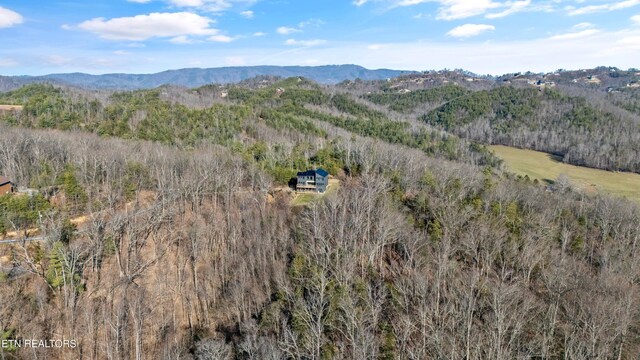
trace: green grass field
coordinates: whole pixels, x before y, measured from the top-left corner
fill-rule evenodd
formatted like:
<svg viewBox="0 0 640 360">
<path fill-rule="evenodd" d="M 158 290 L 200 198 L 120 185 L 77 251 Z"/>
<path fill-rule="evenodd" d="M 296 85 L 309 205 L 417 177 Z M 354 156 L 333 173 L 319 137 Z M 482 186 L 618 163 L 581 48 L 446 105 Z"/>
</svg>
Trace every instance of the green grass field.
<svg viewBox="0 0 640 360">
<path fill-rule="evenodd" d="M 613 195 L 627 198 L 640 202 L 640 174 L 621 172 L 613 172 L 577 166 L 562 163 L 552 155 L 541 152 L 496 145 L 489 147 L 499 158 L 503 159 L 508 170 L 521 175 L 527 175 L 532 179 L 548 182 L 555 180 L 562 173 L 569 177 L 573 186 L 591 193 L 601 191 Z"/>
</svg>

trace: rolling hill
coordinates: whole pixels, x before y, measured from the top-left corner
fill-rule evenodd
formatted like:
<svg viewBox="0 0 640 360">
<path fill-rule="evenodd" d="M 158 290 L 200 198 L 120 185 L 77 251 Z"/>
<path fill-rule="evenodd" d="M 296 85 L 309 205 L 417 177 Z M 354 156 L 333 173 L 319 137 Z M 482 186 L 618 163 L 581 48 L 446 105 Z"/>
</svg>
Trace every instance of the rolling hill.
<svg viewBox="0 0 640 360">
<path fill-rule="evenodd" d="M 220 84 L 236 83 L 259 76 L 292 77 L 301 76 L 325 84 L 333 84 L 348 80 L 360 79 L 365 80 L 378 80 L 397 77 L 401 75 L 415 73 L 411 71 L 390 70 L 386 69 L 370 70 L 360 66 L 352 65 L 329 65 L 325 66 L 264 66 L 207 68 L 209 69 L 191 68 L 165 71 L 153 74 L 114 74 L 94 75 L 82 73 L 66 73 L 35 76 L 0 77 L 0 91 L 6 91 L 14 89 L 26 84 L 37 82 L 49 82 L 93 89 L 112 89 L 127 90 L 153 88 L 163 85 L 174 85 L 188 87 L 197 87 L 213 83 Z"/>
<path fill-rule="evenodd" d="M 585 146 L 579 153 L 615 148 L 591 159 L 635 164 L 636 143 L 613 136 L 622 125 L 631 138 L 639 133 L 634 115 L 621 109 L 601 88 L 581 95 L 517 84 L 506 85 L 453 72 L 412 75 L 389 81 L 353 81 L 330 87 L 307 79 L 257 79 L 232 85 L 211 85 L 190 89 L 172 86 L 133 91 L 89 91 L 75 87 L 33 84 L 0 95 L 0 103 L 24 106 L 0 115 L 0 172 L 14 179 L 17 185 L 40 190 L 31 196 L 0 196 L 0 236 L 14 236 L 35 229 L 44 237 L 0 245 L 0 336 L 7 340 L 42 338 L 55 334 L 77 340 L 77 347 L 49 355 L 50 349 L 6 349 L 7 358 L 75 358 L 78 352 L 95 359 L 107 351 L 122 359 L 138 351 L 147 358 L 222 359 L 422 359 L 635 358 L 640 351 L 640 265 L 640 208 L 637 203 L 596 192 L 580 193 L 581 177 L 568 173 L 575 186 L 546 188 L 540 181 L 570 171 L 579 171 L 594 190 L 635 190 L 636 173 L 610 180 L 613 173 L 566 166 L 542 154 L 512 166 L 504 152 L 493 154 L 487 146 L 498 136 L 515 140 L 535 134 L 540 147 L 577 141 Z M 287 186 L 298 171 L 321 167 L 341 183 L 321 198 L 293 198 Z M 563 161 L 574 161 L 568 152 Z M 494 155 L 503 156 L 506 167 Z"/>
</svg>

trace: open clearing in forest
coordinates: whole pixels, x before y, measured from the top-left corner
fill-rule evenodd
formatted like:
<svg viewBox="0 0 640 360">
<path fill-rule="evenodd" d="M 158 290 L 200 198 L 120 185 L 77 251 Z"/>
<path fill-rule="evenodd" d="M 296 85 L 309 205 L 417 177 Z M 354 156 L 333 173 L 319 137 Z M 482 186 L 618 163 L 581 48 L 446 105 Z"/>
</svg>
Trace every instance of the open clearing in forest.
<svg viewBox="0 0 640 360">
<path fill-rule="evenodd" d="M 299 193 L 295 195 L 290 204 L 292 206 L 306 206 L 311 202 L 315 200 L 334 193 L 339 189 L 340 185 L 340 180 L 334 178 L 330 178 L 327 190 L 324 194 L 316 193 Z"/>
<path fill-rule="evenodd" d="M 573 186 L 591 193 L 599 191 L 640 202 L 640 174 L 625 172 L 614 172 L 566 164 L 559 161 L 558 157 L 547 153 L 504 146 L 496 145 L 489 148 L 504 161 L 508 170 L 520 175 L 528 175 L 531 180 L 536 179 L 551 184 L 561 173 L 568 176 Z"/>
<path fill-rule="evenodd" d="M 0 111 L 7 111 L 22 110 L 23 108 L 23 106 L 17 105 L 0 105 Z"/>
</svg>

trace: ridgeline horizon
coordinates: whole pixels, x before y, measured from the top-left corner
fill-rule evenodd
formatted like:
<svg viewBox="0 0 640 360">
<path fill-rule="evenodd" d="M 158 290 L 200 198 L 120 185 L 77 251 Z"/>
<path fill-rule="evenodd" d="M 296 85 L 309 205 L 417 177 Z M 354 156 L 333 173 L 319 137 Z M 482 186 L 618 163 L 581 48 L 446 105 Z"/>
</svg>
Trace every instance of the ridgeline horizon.
<svg viewBox="0 0 640 360">
<path fill-rule="evenodd" d="M 594 71 L 605 69 L 615 71 L 638 71 L 633 68 L 625 70 L 612 66 L 600 66 L 590 69 L 561 69 L 551 72 L 534 72 L 526 70 L 501 74 L 481 74 L 463 69 L 400 70 L 387 68 L 370 69 L 356 64 L 341 64 L 337 65 L 303 66 L 300 65 L 290 66 L 269 65 L 210 67 L 206 68 L 194 67 L 167 70 L 149 73 L 124 73 L 120 72 L 99 74 L 93 74 L 81 72 L 65 72 L 40 75 L 0 75 L 0 91 L 8 91 L 32 83 L 49 83 L 82 87 L 91 89 L 122 90 L 148 89 L 166 85 L 183 86 L 191 88 L 212 84 L 233 84 L 261 76 L 267 76 L 283 78 L 299 76 L 322 84 L 333 85 L 344 81 L 359 79 L 365 81 L 383 80 L 408 75 L 413 75 L 448 72 L 455 72 L 469 76 L 495 80 L 515 74 L 530 76 L 563 72 Z"/>
</svg>

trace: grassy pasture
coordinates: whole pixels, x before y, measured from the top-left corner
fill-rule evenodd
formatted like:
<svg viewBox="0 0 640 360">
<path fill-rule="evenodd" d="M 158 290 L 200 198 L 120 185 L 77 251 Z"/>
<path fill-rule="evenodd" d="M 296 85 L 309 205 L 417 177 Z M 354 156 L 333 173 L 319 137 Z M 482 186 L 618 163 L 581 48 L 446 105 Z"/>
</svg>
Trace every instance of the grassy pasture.
<svg viewBox="0 0 640 360">
<path fill-rule="evenodd" d="M 489 148 L 504 161 L 507 169 L 517 174 L 548 183 L 552 183 L 560 174 L 565 174 L 570 178 L 572 185 L 589 193 L 599 191 L 613 195 L 627 198 L 640 202 L 640 174 L 621 172 L 614 172 L 583 167 L 562 163 L 557 157 L 547 153 L 496 145 Z"/>
</svg>

